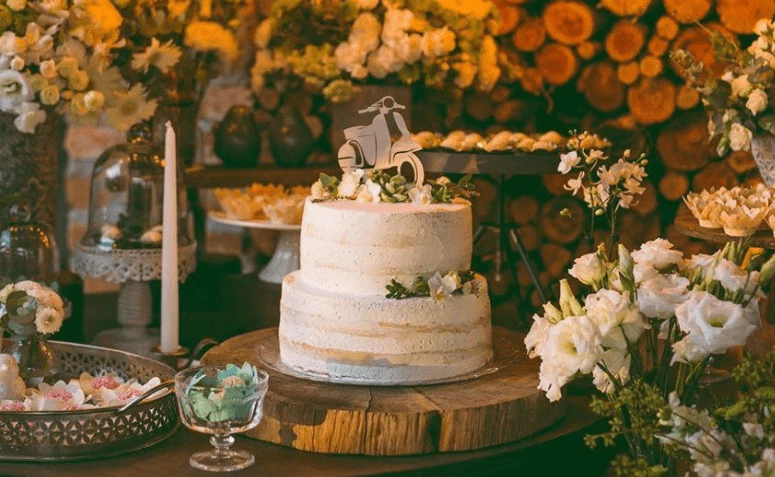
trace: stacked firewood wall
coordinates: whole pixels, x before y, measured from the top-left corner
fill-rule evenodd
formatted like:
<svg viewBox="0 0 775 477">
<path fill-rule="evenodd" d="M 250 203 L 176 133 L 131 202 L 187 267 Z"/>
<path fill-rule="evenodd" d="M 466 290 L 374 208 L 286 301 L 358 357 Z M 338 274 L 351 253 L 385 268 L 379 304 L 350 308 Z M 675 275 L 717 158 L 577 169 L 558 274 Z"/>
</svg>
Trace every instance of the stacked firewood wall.
<svg viewBox="0 0 775 477">
<path fill-rule="evenodd" d="M 445 126 L 449 129 L 478 127 L 489 132 L 504 128 L 531 131 L 589 129 L 612 125 L 643 130 L 650 160 L 647 189 L 639 204 L 622 216 L 621 240 L 631 247 L 661 235 L 693 254 L 704 250 L 706 245 L 679 235 L 671 225 L 682 196 L 688 191 L 760 181 L 751 153 L 742 152 L 719 158 L 715 152 L 715 144 L 708 142 L 707 121 L 698 93 L 685 85 L 669 58 L 670 51 L 685 48 L 720 75 L 725 66 L 713 61 L 709 31 L 717 31 L 747 45 L 756 20 L 775 15 L 775 0 L 497 0 L 501 18 L 499 37 L 504 74 L 501 85 L 488 94 L 470 92 L 464 99 L 464 108 L 449 109 Z M 564 179 L 556 174 L 543 177 L 543 188 L 536 189 L 529 179 L 515 177 L 511 182 L 511 216 L 518 225 L 520 237 L 542 267 L 541 282 L 549 283 L 564 275 L 573 258 L 587 249 L 581 235 L 585 228 L 583 204 L 569 197 L 563 187 Z M 517 277 L 522 297 L 536 306 L 540 304 L 524 269 L 519 269 Z M 571 217 L 560 217 L 558 212 L 567 207 L 574 212 Z"/>
</svg>

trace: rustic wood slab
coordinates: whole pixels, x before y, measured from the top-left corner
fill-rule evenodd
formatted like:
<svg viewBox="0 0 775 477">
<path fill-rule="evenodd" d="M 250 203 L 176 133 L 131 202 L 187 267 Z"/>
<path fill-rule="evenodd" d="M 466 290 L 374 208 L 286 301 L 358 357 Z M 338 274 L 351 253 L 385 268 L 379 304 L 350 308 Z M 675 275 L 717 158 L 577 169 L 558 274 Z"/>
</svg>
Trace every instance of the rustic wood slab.
<svg viewBox="0 0 775 477">
<path fill-rule="evenodd" d="M 238 336 L 209 351 L 203 358 L 203 364 L 241 363 L 247 361 L 268 371 L 270 375 L 270 385 L 265 404 L 265 414 L 260 426 L 246 434 L 250 437 L 302 450 L 330 454 L 405 455 L 478 449 L 518 440 L 537 432 L 558 421 L 566 412 L 565 402 L 551 404 L 537 387 L 539 361 L 528 359 L 524 350 L 523 335 L 501 328 L 493 329 L 494 361 L 490 364 L 496 371 L 474 379 L 447 384 L 391 387 L 342 385 L 310 381 L 283 374 L 267 364 L 275 362 L 279 351 L 276 327 Z"/>
<path fill-rule="evenodd" d="M 700 226 L 698 221 L 686 206 L 681 205 L 676 216 L 675 222 L 676 230 L 685 235 L 698 239 L 721 244 L 731 241 L 735 242 L 741 239 L 738 237 L 733 237 L 726 235 L 722 229 L 710 229 Z M 758 231 L 751 237 L 750 242 L 752 246 L 770 249 L 775 249 L 775 237 L 773 237 L 773 231 L 765 226 Z"/>
</svg>

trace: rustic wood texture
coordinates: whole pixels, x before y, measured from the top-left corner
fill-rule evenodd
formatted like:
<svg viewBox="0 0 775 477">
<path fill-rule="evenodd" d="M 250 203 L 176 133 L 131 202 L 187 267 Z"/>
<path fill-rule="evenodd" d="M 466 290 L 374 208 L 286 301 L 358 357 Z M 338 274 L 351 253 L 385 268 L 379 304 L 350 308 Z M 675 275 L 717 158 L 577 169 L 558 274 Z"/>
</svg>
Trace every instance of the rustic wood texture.
<svg viewBox="0 0 775 477">
<path fill-rule="evenodd" d="M 624 86 L 617 76 L 617 71 L 613 64 L 605 61 L 588 65 L 584 70 L 581 75 L 578 82 L 578 89 L 582 92 L 589 103 L 596 109 L 603 112 L 611 112 L 619 108 L 624 104 L 626 95 Z"/>
<path fill-rule="evenodd" d="M 512 38 L 512 42 L 517 50 L 523 52 L 533 52 L 539 49 L 545 43 L 547 34 L 542 18 L 532 17 L 527 19 L 517 25 Z"/>
<path fill-rule="evenodd" d="M 734 33 L 743 34 L 752 34 L 754 25 L 761 18 L 771 18 L 775 13 L 775 0 L 717 0 L 717 11 L 722 24 Z M 687 1 L 685 0 L 675 0 L 678 1 Z"/>
<path fill-rule="evenodd" d="M 256 183 L 271 183 L 292 186 L 302 184 L 311 184 L 317 180 L 321 172 L 331 175 L 339 175 L 341 170 L 335 165 L 327 165 L 322 167 L 292 168 L 262 167 L 246 169 L 196 165 L 186 170 L 186 186 L 203 189 L 225 187 L 244 187 Z"/>
<path fill-rule="evenodd" d="M 203 358 L 205 365 L 247 361 L 266 369 L 270 375 L 270 386 L 265 402 L 265 415 L 259 427 L 247 433 L 249 437 L 297 449 L 329 454 L 402 455 L 473 450 L 514 441 L 535 433 L 558 421 L 565 413 L 566 403 L 550 403 L 542 392 L 536 389 L 538 382 L 538 361 L 527 359 L 522 342 L 525 336 L 502 328 L 493 329 L 494 360 L 488 367 L 498 369 L 475 379 L 443 385 L 400 387 L 353 386 L 315 382 L 284 375 L 265 363 L 266 357 L 276 361 L 279 352 L 276 327 L 235 337 L 208 352 Z"/>
<path fill-rule="evenodd" d="M 626 20 L 620 20 L 613 25 L 606 36 L 604 44 L 605 50 L 609 57 L 615 61 L 620 62 L 627 62 L 636 58 L 645 44 L 647 30 L 644 25 Z"/>
<path fill-rule="evenodd" d="M 548 43 L 541 48 L 536 54 L 535 59 L 536 67 L 548 84 L 557 86 L 565 84 L 574 77 L 578 69 L 578 60 L 572 49 L 565 45 L 557 43 Z"/>
<path fill-rule="evenodd" d="M 606 9 L 616 16 L 625 17 L 639 17 L 645 14 L 653 2 L 650 0 L 601 0 L 599 4 L 601 7 Z"/>
<path fill-rule="evenodd" d="M 628 90 L 627 95 L 627 103 L 631 113 L 639 123 L 646 125 L 654 124 L 662 122 L 670 118 L 675 110 L 675 100 L 676 88 L 675 84 L 668 79 L 663 77 L 657 78 L 644 78 Z"/>
<path fill-rule="evenodd" d="M 716 153 L 709 144 L 709 137 L 707 129 L 707 118 L 703 112 L 693 112 L 681 115 L 670 121 L 657 138 L 657 150 L 663 162 L 669 169 L 686 172 L 702 169 Z"/>
<path fill-rule="evenodd" d="M 712 4 L 712 0 L 663 0 L 664 7 L 667 13 L 680 23 L 689 24 L 701 21 L 710 11 Z"/>
<path fill-rule="evenodd" d="M 569 45 L 577 45 L 589 39 L 595 31 L 596 16 L 592 7 L 583 1 L 565 0 L 555 0 L 548 4 L 544 10 L 542 17 L 548 36 L 557 41 Z"/>
</svg>

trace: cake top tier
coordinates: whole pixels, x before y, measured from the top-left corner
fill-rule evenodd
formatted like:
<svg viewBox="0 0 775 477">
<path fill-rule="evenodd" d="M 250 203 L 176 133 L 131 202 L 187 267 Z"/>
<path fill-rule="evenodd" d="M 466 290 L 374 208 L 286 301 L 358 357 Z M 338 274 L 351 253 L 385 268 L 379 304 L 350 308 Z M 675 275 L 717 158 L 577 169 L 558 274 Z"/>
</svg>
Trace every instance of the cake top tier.
<svg viewBox="0 0 775 477">
<path fill-rule="evenodd" d="M 301 235 L 301 277 L 307 283 L 319 289 L 343 293 L 385 295 L 387 285 L 394 279 L 409 286 L 418 276 L 428 277 L 437 272 L 463 271 L 470 268 L 472 245 L 472 220 L 470 203 L 462 201 L 449 204 L 375 203 L 361 203 L 354 201 L 337 201 L 317 202 L 310 199 L 305 207 Z"/>
</svg>

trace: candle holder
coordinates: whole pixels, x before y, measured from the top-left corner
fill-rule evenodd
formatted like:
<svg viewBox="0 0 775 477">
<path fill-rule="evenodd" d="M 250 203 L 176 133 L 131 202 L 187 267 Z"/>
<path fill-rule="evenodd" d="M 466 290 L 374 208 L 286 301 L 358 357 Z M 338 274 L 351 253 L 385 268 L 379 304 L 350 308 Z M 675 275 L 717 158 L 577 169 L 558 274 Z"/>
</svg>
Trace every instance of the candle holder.
<svg viewBox="0 0 775 477">
<path fill-rule="evenodd" d="M 150 349 L 151 357 L 176 370 L 186 369 L 191 361 L 191 354 L 188 348 L 180 346 L 173 352 L 166 353 L 161 350 L 160 346 L 155 346 Z"/>
</svg>

